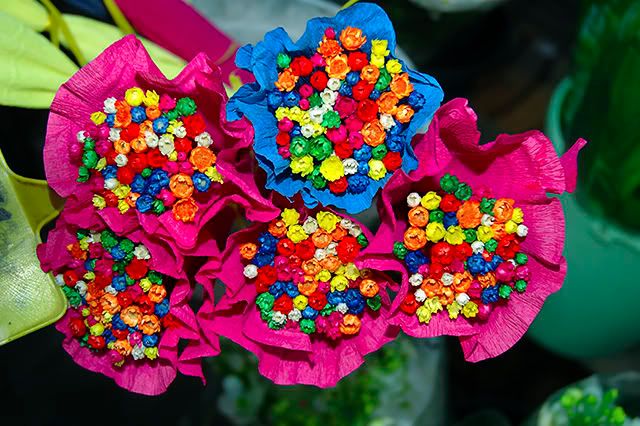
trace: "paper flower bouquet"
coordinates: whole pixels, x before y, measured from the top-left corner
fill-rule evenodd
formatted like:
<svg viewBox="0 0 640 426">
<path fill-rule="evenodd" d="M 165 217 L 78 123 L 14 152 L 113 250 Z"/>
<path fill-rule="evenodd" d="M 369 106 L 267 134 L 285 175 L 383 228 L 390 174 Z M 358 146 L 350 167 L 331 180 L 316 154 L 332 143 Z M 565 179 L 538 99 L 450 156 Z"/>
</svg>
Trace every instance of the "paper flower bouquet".
<svg viewBox="0 0 640 426">
<path fill-rule="evenodd" d="M 55 228 L 38 251 L 43 270 L 52 272 L 69 300 L 68 314 L 56 325 L 65 336 L 63 347 L 82 367 L 104 374 L 129 391 L 147 394 L 163 393 L 178 372 L 201 377 L 200 359 L 220 353 L 219 336 L 227 337 L 257 356 L 260 373 L 276 383 L 331 386 L 363 364 L 365 356 L 391 341 L 402 331 L 413 337 L 459 336 L 467 360 L 478 361 L 505 352 L 524 334 L 548 295 L 560 288 L 564 277 L 564 218 L 559 199 L 546 196 L 574 190 L 577 154 L 585 142 L 581 140 L 562 157 L 556 155 L 549 140 L 539 132 L 500 136 L 493 142 L 480 145 L 475 114 L 462 98 L 440 105 L 444 94 L 434 78 L 412 70 L 395 55 L 395 33 L 387 15 L 376 5 L 361 3 L 339 12 L 334 18 L 311 19 L 303 36 L 294 43 L 282 28 L 269 32 L 259 44 L 239 48 L 235 63 L 256 77 L 227 100 L 218 68 L 203 53 L 196 56 L 173 81 L 164 77 L 134 35 L 116 42 L 62 85 L 52 104 L 44 155 L 48 183 L 67 202 Z M 377 204 L 381 225 L 374 234 L 352 216 Z M 203 287 L 204 299 L 195 313 L 189 303 L 197 284 Z"/>
</svg>

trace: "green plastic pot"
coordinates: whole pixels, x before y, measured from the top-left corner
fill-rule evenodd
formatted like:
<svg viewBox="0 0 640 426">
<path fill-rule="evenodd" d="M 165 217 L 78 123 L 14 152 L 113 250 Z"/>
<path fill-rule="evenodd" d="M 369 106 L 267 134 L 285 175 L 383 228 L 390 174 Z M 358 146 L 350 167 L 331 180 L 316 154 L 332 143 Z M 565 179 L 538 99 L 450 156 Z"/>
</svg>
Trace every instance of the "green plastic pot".
<svg viewBox="0 0 640 426">
<path fill-rule="evenodd" d="M 575 193 L 561 196 L 566 220 L 566 240 L 564 254 L 568 263 L 568 272 L 562 289 L 549 297 L 529 333 L 532 338 L 545 347 L 562 355 L 578 359 L 596 358 L 620 352 L 640 341 L 637 325 L 640 321 L 640 284 L 636 272 L 640 262 L 640 236 L 592 215 L 578 204 Z M 547 115 L 546 130 L 558 153 L 563 154 L 572 141 L 566 141 L 561 126 L 564 103 L 573 84 L 569 78 L 559 84 L 552 97 Z M 579 174 L 589 173 L 589 170 L 579 170 Z M 580 182 L 575 192 L 580 193 Z"/>
</svg>

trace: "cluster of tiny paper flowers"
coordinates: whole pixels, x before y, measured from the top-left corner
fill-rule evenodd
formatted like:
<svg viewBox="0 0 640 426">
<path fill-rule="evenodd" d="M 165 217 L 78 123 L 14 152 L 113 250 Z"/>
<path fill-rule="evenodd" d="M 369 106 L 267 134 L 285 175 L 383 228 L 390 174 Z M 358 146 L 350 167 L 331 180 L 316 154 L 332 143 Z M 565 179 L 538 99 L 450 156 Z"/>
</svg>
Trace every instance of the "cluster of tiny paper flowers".
<svg viewBox="0 0 640 426">
<path fill-rule="evenodd" d="M 341 336 L 358 334 L 361 324 L 360 317 L 366 308 L 377 311 L 381 305 L 379 286 L 368 270 L 361 270 L 353 263 L 368 242 L 359 226 L 348 219 L 341 219 L 329 211 L 320 211 L 315 216 L 310 215 L 302 221 L 299 213 L 292 209 L 285 209 L 280 217 L 269 224 L 267 231 L 260 234 L 257 242 L 248 242 L 241 245 L 240 252 L 243 259 L 248 262 L 243 270 L 244 276 L 255 283 L 257 296 L 256 302 L 262 318 L 271 329 L 291 328 L 307 334 L 321 333 L 334 340 Z"/>
<path fill-rule="evenodd" d="M 71 318 L 68 325 L 72 334 L 82 345 L 97 353 L 107 353 L 114 365 L 121 365 L 128 358 L 139 360 L 145 357 L 153 361 L 158 355 L 158 342 L 164 329 L 172 326 L 172 317 L 169 313 L 169 301 L 163 275 L 149 268 L 150 252 L 143 244 L 137 244 L 126 238 L 120 238 L 110 231 L 95 232 L 80 229 L 76 233 L 76 241 L 66 247 L 77 266 L 63 269 L 56 276 L 56 281 L 62 288 L 70 304 Z"/>
<path fill-rule="evenodd" d="M 333 27 L 328 27 L 314 54 L 310 56 L 279 53 L 276 60 L 279 72 L 275 87 L 268 95 L 268 104 L 278 122 L 278 132 L 276 139 L 280 156 L 290 161 L 289 167 L 294 175 L 302 179 L 308 179 L 316 190 L 328 190 L 335 194 L 359 194 L 365 191 L 371 180 L 378 181 L 402 166 L 402 153 L 405 148 L 404 128 L 412 119 L 415 110 L 419 110 L 424 104 L 424 97 L 415 91 L 401 62 L 389 55 L 388 40 L 371 40 L 371 54 L 361 50 L 367 39 L 360 28 L 345 27 L 338 36 Z"/>
<path fill-rule="evenodd" d="M 447 173 L 440 181 L 440 191 L 430 191 L 423 195 L 413 192 L 407 197 L 409 227 L 405 230 L 403 241 L 394 243 L 393 253 L 403 261 L 411 274 L 409 281 L 414 290 L 405 297 L 400 306 L 405 313 L 417 316 L 420 322 L 428 324 L 434 314 L 446 308 L 451 319 L 457 319 L 460 314 L 467 318 L 477 318 L 483 321 L 488 319 L 494 304 L 508 300 L 514 289 L 521 293 L 526 290 L 529 274 L 526 254 L 520 251 L 520 244 L 528 233 L 528 229 L 523 223 L 523 210 L 514 206 L 514 200 L 489 198 L 474 199 L 470 186 Z"/>
<path fill-rule="evenodd" d="M 237 65 L 252 71 L 257 82 L 246 84 L 227 102 L 218 70 L 203 54 L 198 56 L 171 82 L 159 72 L 140 43 L 131 35 L 114 44 L 62 86 L 52 105 L 44 154 L 48 184 L 68 201 L 54 230 L 38 251 L 44 271 L 53 272 L 70 302 L 69 312 L 56 326 L 65 334 L 64 348 L 81 366 L 108 376 L 127 389 L 149 395 L 164 392 L 178 372 L 202 378 L 201 358 L 219 354 L 219 337 L 227 337 L 257 356 L 261 373 L 276 383 L 332 386 L 364 362 L 364 357 L 395 338 L 400 330 L 414 337 L 459 336 L 466 358 L 474 361 L 498 355 L 513 345 L 524 333 L 548 295 L 560 287 L 567 268 L 562 257 L 564 222 L 560 201 L 546 195 L 574 189 L 576 155 L 583 142 L 558 159 L 549 140 L 538 132 L 502 137 L 480 146 L 475 114 L 461 98 L 439 107 L 443 92 L 431 77 L 411 70 L 394 56 L 395 35 L 387 15 L 376 5 L 357 4 L 331 18 L 310 20 L 303 36 L 294 44 L 281 28 L 267 34 L 264 41 L 238 50 Z M 381 224 L 374 235 L 350 215 L 371 207 L 379 191 L 377 206 Z M 196 284 L 202 285 L 204 297 L 195 314 L 188 305 Z M 427 133 L 415 134 L 430 121 Z M 266 183 L 254 163 L 266 172 Z"/>
<path fill-rule="evenodd" d="M 77 138 L 81 148 L 81 164 L 78 171 L 78 182 L 88 182 L 92 172 L 100 175 L 104 180 L 104 188 L 92 197 L 93 204 L 96 208 L 115 207 L 123 214 L 133 207 L 140 212 L 160 215 L 170 208 L 175 219 L 192 223 L 198 208 L 192 196 L 195 192 L 208 192 L 213 182 L 222 183 L 222 177 L 215 168 L 216 156 L 211 148 L 212 136 L 205 130 L 206 124 L 193 99 L 186 97 L 176 99 L 166 94 L 159 95 L 153 90 L 144 91 L 138 87 L 131 87 L 123 93 L 123 100 L 112 97 L 105 99 L 103 110 L 91 113 L 91 120 L 96 127 L 78 132 Z"/>
</svg>

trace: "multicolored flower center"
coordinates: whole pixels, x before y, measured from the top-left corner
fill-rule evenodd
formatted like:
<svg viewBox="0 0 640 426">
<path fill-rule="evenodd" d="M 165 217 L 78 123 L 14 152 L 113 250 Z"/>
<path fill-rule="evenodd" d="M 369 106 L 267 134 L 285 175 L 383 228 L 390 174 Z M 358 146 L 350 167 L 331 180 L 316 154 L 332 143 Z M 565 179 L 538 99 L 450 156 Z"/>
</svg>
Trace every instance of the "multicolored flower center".
<svg viewBox="0 0 640 426">
<path fill-rule="evenodd" d="M 247 263 L 244 269 L 244 276 L 254 281 L 258 295 L 256 302 L 262 318 L 272 329 L 290 328 L 298 329 L 307 334 L 323 334 L 333 340 L 345 335 L 353 335 L 359 332 L 365 308 L 376 312 L 381 305 L 380 287 L 370 270 L 360 270 L 354 263 L 362 248 L 366 247 L 368 242 L 360 227 L 348 219 L 341 218 L 330 212 L 322 211 L 302 221 L 298 212 L 292 209 L 285 209 L 280 218 L 271 222 L 267 231 L 260 234 L 257 244 L 253 242 L 244 243 L 240 249 L 241 256 Z"/>
<path fill-rule="evenodd" d="M 216 169 L 216 156 L 211 148 L 212 138 L 206 130 L 206 124 L 193 99 L 184 97 L 177 100 L 166 94 L 160 96 L 154 91 L 134 87 L 127 90 L 123 99 L 109 98 L 105 100 L 103 111 L 92 113 L 91 118 L 95 126 L 78 133 L 77 138 L 83 149 L 77 181 L 86 183 L 94 174 L 104 178 L 104 189 L 94 195 L 93 203 L 96 208 L 115 207 L 123 214 L 133 207 L 142 213 L 162 214 L 171 207 L 175 219 L 185 222 L 193 221 L 198 208 L 195 200 L 199 193 L 207 193 L 214 182 L 222 183 L 222 178 Z"/>
<path fill-rule="evenodd" d="M 295 177 L 309 180 L 316 189 L 329 191 L 334 194 L 363 193 L 372 181 L 378 181 L 402 166 L 402 157 L 407 139 L 404 131 L 414 115 L 425 103 L 423 96 L 414 89 L 409 76 L 402 63 L 390 54 L 387 40 L 373 40 L 367 45 L 367 38 L 359 28 L 346 27 L 337 38 L 333 28 L 328 28 L 318 46 L 309 52 L 281 52 L 276 59 L 279 72 L 276 88 L 268 94 L 268 105 L 278 121 L 278 132 L 276 139 L 279 154 L 290 162 L 291 171 Z"/>
<path fill-rule="evenodd" d="M 440 181 L 441 190 L 427 192 L 424 196 L 414 192 L 408 195 L 408 227 L 404 234 L 404 241 L 394 243 L 394 254 L 404 261 L 411 275 L 409 279 L 411 290 L 401 305 L 401 309 L 408 314 L 417 316 L 420 322 L 428 323 L 433 315 L 446 308 L 451 319 L 457 319 L 460 314 L 467 318 L 487 319 L 496 304 L 507 303 L 513 291 L 525 292 L 530 274 L 527 255 L 520 251 L 520 244 L 528 234 L 528 229 L 523 223 L 523 211 L 514 205 L 514 199 L 475 198 L 470 187 L 453 176 L 446 174 Z"/>
<path fill-rule="evenodd" d="M 108 230 L 98 232 L 78 230 L 77 241 L 67 246 L 68 251 L 76 262 L 56 276 L 56 281 L 62 288 L 74 313 L 67 324 L 73 336 L 84 346 L 101 353 L 108 353 L 113 364 L 119 366 L 127 359 L 141 360 L 146 358 L 152 360 L 157 358 L 159 340 L 164 330 L 174 325 L 175 318 L 169 313 L 170 305 L 164 275 L 149 269 L 150 252 L 143 244 L 137 244 L 126 238 L 120 238 Z"/>
</svg>

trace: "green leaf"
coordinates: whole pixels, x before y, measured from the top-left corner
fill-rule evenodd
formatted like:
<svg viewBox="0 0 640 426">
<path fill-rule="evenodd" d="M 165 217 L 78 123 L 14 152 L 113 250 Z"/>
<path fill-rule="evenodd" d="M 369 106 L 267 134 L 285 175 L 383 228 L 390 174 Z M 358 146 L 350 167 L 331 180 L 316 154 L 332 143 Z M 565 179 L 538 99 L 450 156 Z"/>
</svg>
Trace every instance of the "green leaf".
<svg viewBox="0 0 640 426">
<path fill-rule="evenodd" d="M 26 24 L 6 14 L 0 12 L 0 104 L 4 105 L 31 108 L 43 108 L 48 109 L 58 87 L 72 75 L 77 69 L 73 62 L 59 50 L 54 47 L 46 38 L 36 32 Z"/>
<path fill-rule="evenodd" d="M 87 60 L 92 60 L 110 45 L 124 36 L 124 35 L 117 27 L 88 18 L 76 15 L 64 15 L 64 19 L 67 24 L 81 51 Z M 152 42 L 141 37 L 139 37 L 145 47 L 156 64 L 165 75 L 169 78 L 174 78 L 185 66 L 185 61 L 176 56 Z M 62 43 L 66 46 L 68 41 L 63 39 Z"/>
<path fill-rule="evenodd" d="M 49 15 L 44 7 L 40 3 L 35 0 L 12 0 L 0 2 L 0 12 L 10 16 L 21 21 L 37 32 L 42 32 L 48 28 L 50 22 Z"/>
</svg>

